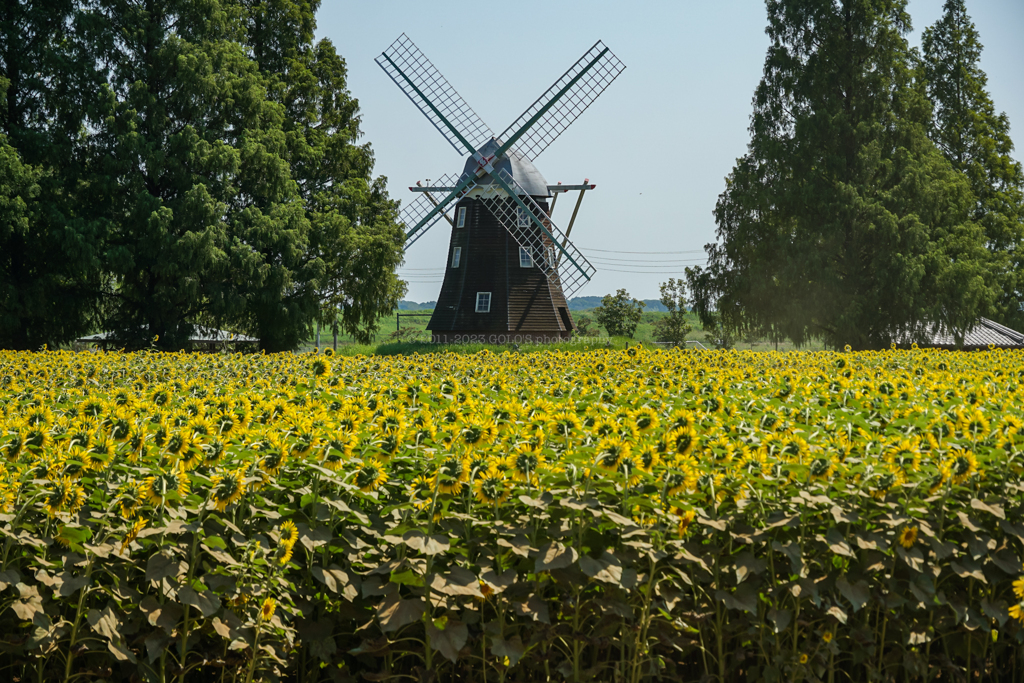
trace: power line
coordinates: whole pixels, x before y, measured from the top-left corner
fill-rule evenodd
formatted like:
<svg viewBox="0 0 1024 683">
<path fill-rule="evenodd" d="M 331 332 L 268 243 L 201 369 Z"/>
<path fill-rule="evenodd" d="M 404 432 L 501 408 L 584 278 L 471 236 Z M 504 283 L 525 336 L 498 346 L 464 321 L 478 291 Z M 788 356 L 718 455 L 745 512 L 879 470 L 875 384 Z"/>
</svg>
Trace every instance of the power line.
<svg viewBox="0 0 1024 683">
<path fill-rule="evenodd" d="M 706 258 L 668 260 L 637 260 L 615 259 L 607 259 L 592 257 L 590 260 L 596 263 L 606 263 L 609 265 L 617 265 L 624 266 L 650 264 L 654 267 L 670 267 L 676 264 L 680 264 L 700 262 L 707 262 Z"/>
<path fill-rule="evenodd" d="M 704 249 L 680 251 L 658 251 L 654 252 L 636 251 L 605 250 L 579 247 L 582 251 L 625 254 L 648 254 L 652 255 L 671 254 L 679 254 L 704 253 Z"/>
<path fill-rule="evenodd" d="M 612 268 L 601 268 L 599 272 L 613 272 L 637 274 L 658 275 L 673 275 L 677 276 L 680 275 L 679 271 L 644 271 L 624 270 L 620 270 Z"/>
</svg>

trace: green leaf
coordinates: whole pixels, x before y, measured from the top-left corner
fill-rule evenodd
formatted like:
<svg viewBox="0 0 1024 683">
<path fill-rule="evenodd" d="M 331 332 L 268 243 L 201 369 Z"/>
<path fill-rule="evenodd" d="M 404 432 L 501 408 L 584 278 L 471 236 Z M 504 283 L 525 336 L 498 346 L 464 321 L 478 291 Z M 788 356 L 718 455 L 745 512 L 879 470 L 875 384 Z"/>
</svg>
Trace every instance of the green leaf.
<svg viewBox="0 0 1024 683">
<path fill-rule="evenodd" d="M 390 582 L 398 584 L 419 587 L 426 585 L 423 577 L 417 574 L 411 569 L 408 568 L 400 572 L 392 572 L 390 576 Z"/>
</svg>

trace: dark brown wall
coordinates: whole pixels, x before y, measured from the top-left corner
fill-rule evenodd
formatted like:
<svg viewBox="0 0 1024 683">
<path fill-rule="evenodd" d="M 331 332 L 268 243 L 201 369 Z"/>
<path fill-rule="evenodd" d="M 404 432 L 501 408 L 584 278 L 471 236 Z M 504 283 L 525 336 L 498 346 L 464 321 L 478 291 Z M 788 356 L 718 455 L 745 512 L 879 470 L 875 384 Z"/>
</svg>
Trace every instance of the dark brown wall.
<svg viewBox="0 0 1024 683">
<path fill-rule="evenodd" d="M 495 333 L 528 334 L 534 336 L 566 338 L 573 327 L 561 286 L 551 284 L 539 267 L 521 268 L 519 262 L 519 245 L 480 200 L 464 199 L 457 204 L 454 215 L 457 221 L 458 208 L 465 206 L 467 211 L 465 228 L 452 228 L 444 280 L 428 329 L 435 333 L 456 332 L 460 334 Z M 491 291 L 490 313 L 475 313 L 476 294 L 481 291 Z M 459 268 L 451 268 L 451 259 L 455 247 L 463 248 Z M 537 200 L 543 209 L 547 210 L 546 201 Z"/>
</svg>

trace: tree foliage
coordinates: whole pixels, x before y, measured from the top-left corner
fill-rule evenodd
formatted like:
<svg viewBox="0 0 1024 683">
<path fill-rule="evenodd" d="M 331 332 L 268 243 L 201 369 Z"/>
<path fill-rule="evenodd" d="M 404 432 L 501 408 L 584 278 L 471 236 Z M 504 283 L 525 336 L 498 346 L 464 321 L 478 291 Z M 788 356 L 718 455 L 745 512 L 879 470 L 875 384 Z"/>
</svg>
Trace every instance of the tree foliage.
<svg viewBox="0 0 1024 683">
<path fill-rule="evenodd" d="M 660 284 L 660 303 L 668 309 L 667 314 L 655 322 L 655 339 L 660 342 L 665 342 L 684 346 L 687 334 L 692 330 L 686 319 L 686 288 L 684 279 L 671 278 L 666 282 Z"/>
<path fill-rule="evenodd" d="M 328 39 L 313 43 L 317 2 L 246 0 L 246 41 L 257 64 L 268 79 L 270 97 L 284 106 L 287 153 L 311 229 L 310 252 L 322 261 L 324 270 L 316 282 L 317 317 L 325 324 L 365 342 L 374 335 L 381 313 L 395 309 L 406 288 L 394 273 L 403 258 L 404 235 L 398 225 L 397 204 L 387 196 L 384 178 L 371 179 L 373 156 L 369 144 L 356 144 L 361 135 L 357 103 L 346 90 L 347 67 Z"/>
<path fill-rule="evenodd" d="M 0 345 L 28 348 L 67 341 L 93 328 L 111 329 L 124 346 L 139 348 L 156 338 L 161 348 L 182 348 L 196 325 L 224 327 L 258 336 L 267 351 L 294 347 L 317 318 L 326 317 L 322 301 L 341 311 L 340 325 L 357 337 L 373 329 L 380 312 L 392 309 L 403 290 L 393 272 L 402 259 L 401 230 L 382 178 L 372 178 L 373 155 L 368 145 L 359 143 L 358 102 L 347 93 L 345 64 L 329 41 L 313 42 L 317 2 L 226 0 L 147 2 L 124 0 L 44 0 L 39 3 L 6 3 L 0 13 L 5 42 L 0 48 L 0 88 L 8 94 L 0 120 L 13 153 L 0 152 L 3 201 L 21 212 L 0 228 L 4 256 L 0 261 Z"/>
<path fill-rule="evenodd" d="M 614 296 L 609 294 L 604 296 L 600 307 L 594 310 L 594 315 L 597 323 L 606 329 L 609 335 L 632 337 L 641 318 L 645 303 L 631 297 L 625 289 L 619 289 Z"/>
<path fill-rule="evenodd" d="M 922 336 L 928 324 L 937 324 L 960 334 L 991 309 L 999 291 L 982 227 L 972 219 L 973 196 L 968 182 L 951 167 L 927 136 L 931 110 L 922 88 L 913 79 L 911 52 L 903 35 L 911 28 L 904 0 L 767 0 L 770 43 L 762 79 L 755 92 L 748 150 L 731 172 L 715 209 L 718 243 L 708 245 L 708 266 L 690 272 L 689 281 L 695 308 L 706 324 L 717 318 L 729 331 L 788 337 L 798 344 L 814 336 L 834 347 L 885 347 L 898 335 Z"/>
<path fill-rule="evenodd" d="M 1005 113 L 996 114 L 995 106 L 987 91 L 987 77 L 979 65 L 982 48 L 979 35 L 966 10 L 964 0 L 946 0 L 942 18 L 924 31 L 922 69 L 929 99 L 934 104 L 934 116 L 929 135 L 954 168 L 968 177 L 975 200 L 970 217 L 984 228 L 988 245 L 1004 274 L 1004 294 L 998 314 L 1010 325 L 1020 324 L 1019 302 L 1024 299 L 1024 282 L 1016 274 L 1024 264 L 1024 254 L 1020 253 L 1024 230 L 1024 173 L 1020 164 L 1011 157 L 1013 145 L 1009 132 L 1009 120 Z"/>
<path fill-rule="evenodd" d="M 82 133 L 87 121 L 95 121 L 99 76 L 94 57 L 95 23 L 86 4 L 66 0 L 42 0 L 30 2 L 5 2 L 0 8 L 0 238 L 0 347 L 27 349 L 69 341 L 82 332 L 95 318 L 100 277 L 100 251 L 105 223 L 93 212 L 94 185 Z"/>
</svg>

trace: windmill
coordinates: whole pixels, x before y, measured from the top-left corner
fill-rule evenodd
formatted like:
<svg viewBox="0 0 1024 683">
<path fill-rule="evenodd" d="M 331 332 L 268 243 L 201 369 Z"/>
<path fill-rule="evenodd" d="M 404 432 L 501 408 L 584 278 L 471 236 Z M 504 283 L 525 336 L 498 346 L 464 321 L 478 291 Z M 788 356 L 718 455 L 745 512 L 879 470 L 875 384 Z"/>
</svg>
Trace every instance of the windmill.
<svg viewBox="0 0 1024 683">
<path fill-rule="evenodd" d="M 596 185 L 549 185 L 532 162 L 600 95 L 625 67 L 600 40 L 499 136 L 494 134 L 404 33 L 375 60 L 460 155 L 468 156 L 461 175 L 448 174 L 427 187 L 419 183 L 409 189 L 416 194 L 403 211 L 407 249 L 443 217 L 452 229 L 444 281 L 428 326 L 436 342 L 480 341 L 503 343 L 518 341 L 549 341 L 568 338 L 574 326 L 565 300 L 592 278 L 596 270 L 568 239 L 584 193 Z M 572 217 L 564 234 L 550 218 L 559 193 L 580 191 Z"/>
</svg>

